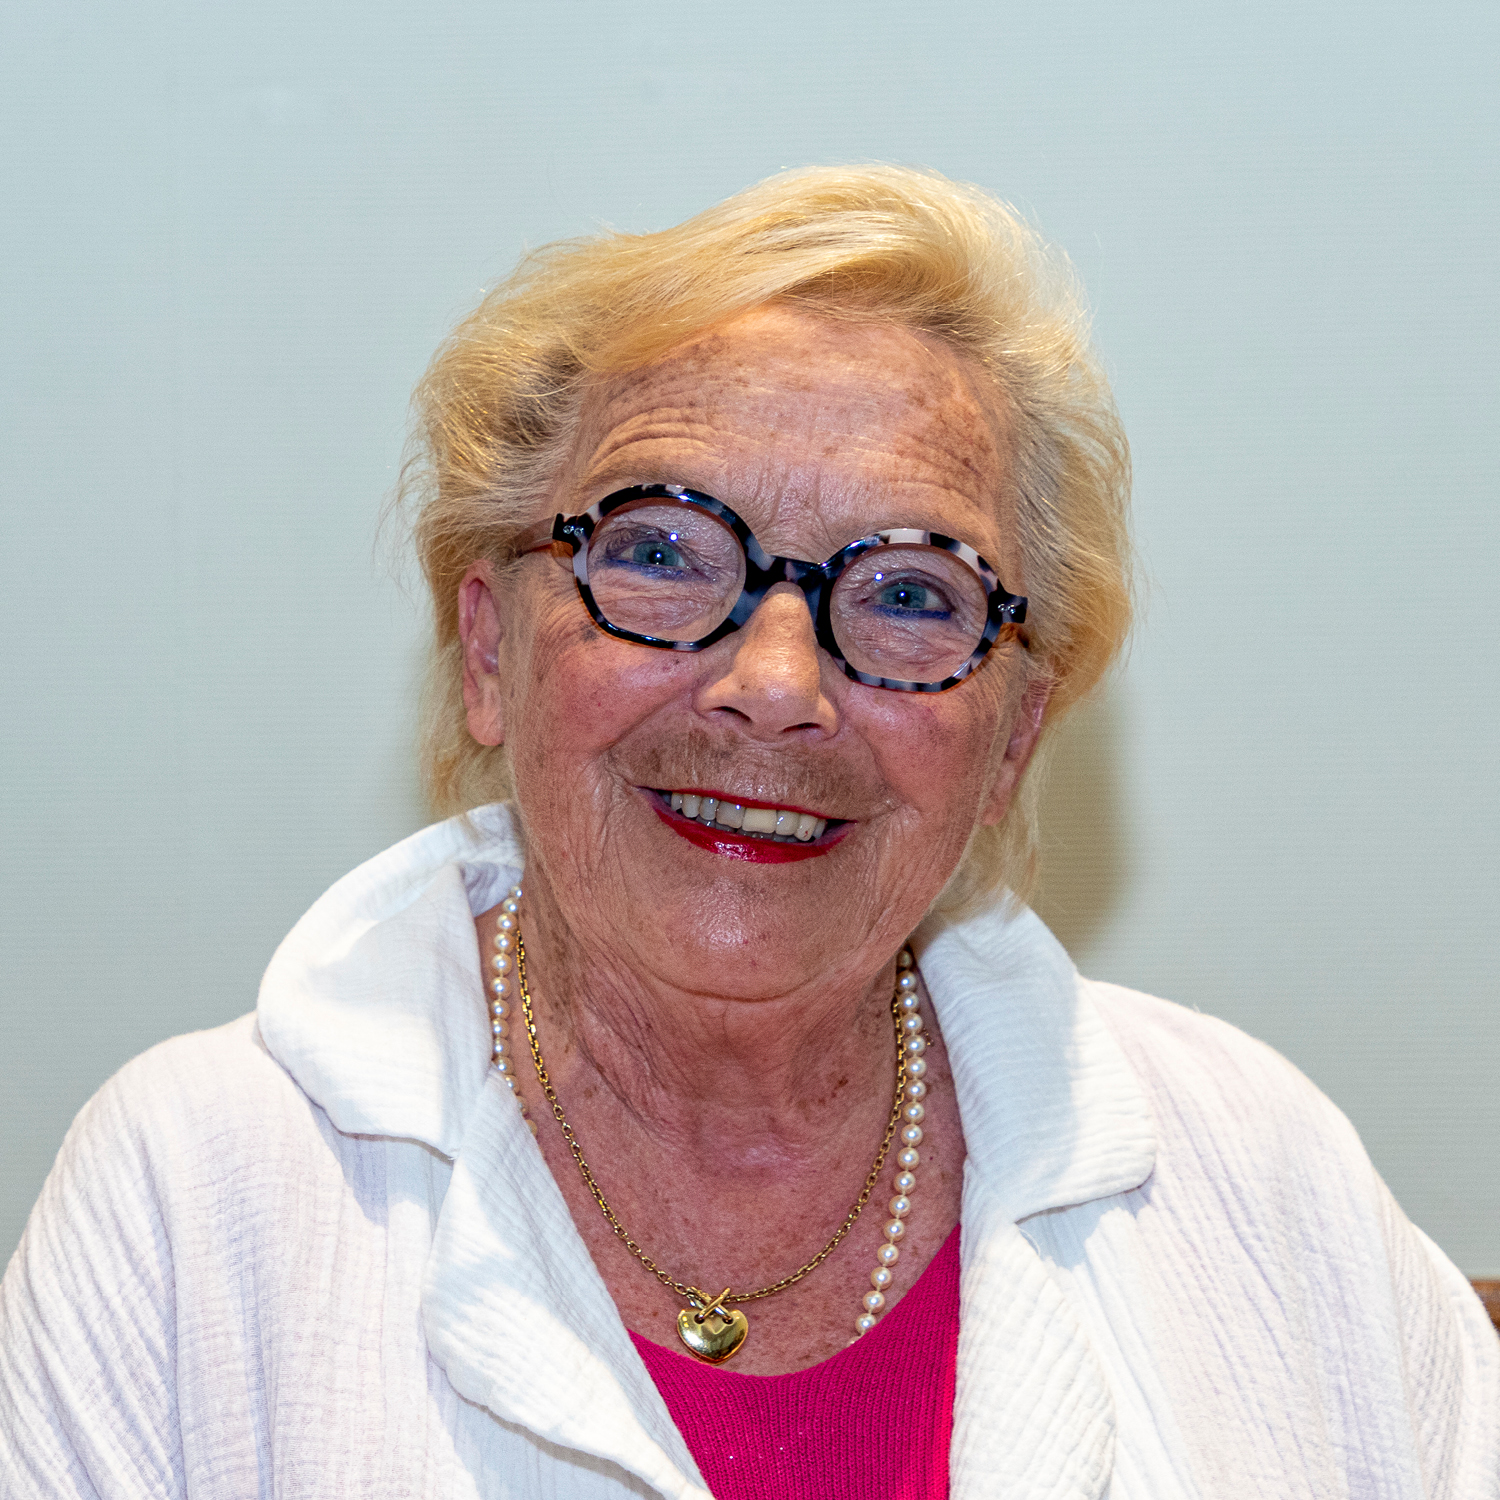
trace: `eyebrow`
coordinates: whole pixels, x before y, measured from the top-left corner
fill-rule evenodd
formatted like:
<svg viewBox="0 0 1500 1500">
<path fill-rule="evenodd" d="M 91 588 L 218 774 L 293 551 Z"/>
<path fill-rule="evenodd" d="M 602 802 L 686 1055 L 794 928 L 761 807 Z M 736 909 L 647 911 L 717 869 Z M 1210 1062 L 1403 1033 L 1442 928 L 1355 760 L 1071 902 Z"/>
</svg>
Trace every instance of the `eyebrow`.
<svg viewBox="0 0 1500 1500">
<path fill-rule="evenodd" d="M 656 484 L 677 485 L 719 498 L 722 486 L 714 482 L 703 483 L 684 477 L 683 466 L 668 466 L 654 463 L 619 465 L 607 462 L 601 468 L 586 475 L 569 492 L 573 502 L 579 510 L 624 488 Z"/>
</svg>

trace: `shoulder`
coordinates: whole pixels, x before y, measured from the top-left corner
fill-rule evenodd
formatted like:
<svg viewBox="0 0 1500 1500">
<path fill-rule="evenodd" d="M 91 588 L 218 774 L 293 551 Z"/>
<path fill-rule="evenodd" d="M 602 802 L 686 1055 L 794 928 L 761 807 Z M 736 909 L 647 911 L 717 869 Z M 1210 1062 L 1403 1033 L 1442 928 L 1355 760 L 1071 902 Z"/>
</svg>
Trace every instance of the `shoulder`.
<svg viewBox="0 0 1500 1500">
<path fill-rule="evenodd" d="M 1141 1061 L 1163 1066 L 1210 1062 L 1257 1075 L 1267 1071 L 1279 1076 L 1299 1078 L 1304 1086 L 1313 1086 L 1283 1057 L 1272 1048 L 1229 1023 L 1185 1005 L 1108 982 L 1080 977 L 1079 985 L 1120 1042 Z"/>
<path fill-rule="evenodd" d="M 1404 1221 L 1349 1118 L 1299 1069 L 1276 1050 L 1226 1022 L 1181 1005 L 1110 984 L 1080 982 L 1125 1057 L 1148 1103 L 1156 1138 L 1155 1167 L 1145 1195 L 1157 1210 L 1219 1224 L 1225 1233 L 1270 1234 L 1301 1245 L 1319 1263 L 1336 1246 L 1363 1263 L 1367 1252 L 1393 1236 L 1405 1240 Z"/>
<path fill-rule="evenodd" d="M 254 1197 L 254 1186 L 304 1172 L 331 1130 L 321 1112 L 261 1043 L 251 1014 L 216 1029 L 172 1038 L 133 1058 L 100 1088 L 74 1119 L 32 1215 L 23 1243 L 32 1253 L 45 1249 L 49 1260 L 67 1259 L 70 1245 L 91 1240 L 132 1241 L 136 1252 L 154 1259 L 176 1241 L 185 1225 L 198 1223 L 234 1198 Z"/>
<path fill-rule="evenodd" d="M 283 1067 L 264 1049 L 253 1013 L 220 1027 L 168 1039 L 130 1060 L 101 1087 L 76 1118 L 63 1147 L 63 1155 L 97 1137 L 133 1142 L 148 1154 L 213 1141 L 222 1147 L 226 1136 L 243 1129 L 263 1130 L 280 1116 L 305 1117 L 310 1103 Z"/>
<path fill-rule="evenodd" d="M 247 1312 L 262 1327 L 275 1309 L 260 1300 L 276 1269 L 279 1240 L 289 1241 L 281 1262 L 306 1253 L 296 1233 L 297 1209 L 329 1157 L 326 1121 L 258 1042 L 252 1015 L 217 1029 L 164 1041 L 125 1065 L 83 1107 L 67 1135 L 0 1286 L 0 1433 L 0 1491 L 31 1494 L 74 1493 L 68 1478 L 106 1449 L 130 1453 L 131 1494 L 175 1494 L 181 1470 L 177 1381 L 191 1367 L 213 1387 L 219 1362 L 251 1369 L 255 1348 L 240 1328 Z M 205 1349 L 215 1370 L 203 1376 Z"/>
<path fill-rule="evenodd" d="M 1220 1019 L 1176 1003 L 1105 982 L 1081 979 L 1079 984 L 1124 1053 L 1150 1101 L 1164 1143 L 1175 1137 L 1225 1137 L 1249 1150 L 1281 1147 L 1305 1152 L 1321 1149 L 1345 1164 L 1368 1162 L 1357 1135 L 1347 1118 L 1307 1076 L 1273 1048 Z"/>
<path fill-rule="evenodd" d="M 363 1180 L 366 1156 L 380 1146 L 341 1135 L 260 1042 L 251 1015 L 214 1030 L 171 1038 L 132 1060 L 104 1084 L 74 1119 L 0 1287 L 0 1344 L 28 1350 L 32 1368 L 77 1359 L 79 1349 L 114 1337 L 121 1347 L 106 1364 L 118 1374 L 140 1365 L 128 1352 L 133 1344 L 152 1347 L 168 1362 L 180 1329 L 217 1317 L 226 1328 L 235 1323 L 233 1288 L 249 1275 L 263 1286 L 294 1282 L 328 1225 L 340 1225 Z"/>
<path fill-rule="evenodd" d="M 1476 1297 L 1450 1261 L 1402 1214 L 1347 1118 L 1297 1067 L 1270 1047 L 1216 1017 L 1117 986 L 1083 979 L 1079 983 L 1126 1057 L 1150 1104 L 1158 1141 L 1152 1178 L 1116 1205 L 1142 1270 L 1139 1285 L 1157 1287 L 1156 1307 L 1173 1330 L 1239 1329 L 1236 1359 L 1259 1340 L 1265 1359 L 1304 1383 L 1306 1402 L 1315 1408 L 1318 1391 L 1340 1391 L 1397 1422 L 1414 1413 L 1419 1461 L 1428 1475 L 1492 1473 L 1500 1434 L 1493 1417 L 1500 1395 L 1500 1350 Z M 1203 1357 L 1198 1347 L 1176 1350 L 1173 1366 L 1188 1369 Z M 1179 1405 L 1196 1402 L 1197 1390 L 1183 1390 Z M 1458 1483 L 1453 1493 L 1489 1493 Z"/>
<path fill-rule="evenodd" d="M 1393 1261 L 1427 1259 L 1348 1119 L 1304 1074 L 1278 1052 L 1220 1019 L 1115 985 L 1081 981 L 1140 1084 L 1152 1115 L 1157 1145 L 1152 1175 L 1136 1195 L 1134 1207 L 1180 1243 L 1193 1243 L 1198 1264 L 1214 1264 L 1233 1281 L 1230 1265 L 1238 1265 L 1245 1278 L 1241 1296 L 1254 1284 L 1276 1285 L 1293 1302 L 1314 1286 L 1357 1301 L 1388 1300 Z"/>
</svg>

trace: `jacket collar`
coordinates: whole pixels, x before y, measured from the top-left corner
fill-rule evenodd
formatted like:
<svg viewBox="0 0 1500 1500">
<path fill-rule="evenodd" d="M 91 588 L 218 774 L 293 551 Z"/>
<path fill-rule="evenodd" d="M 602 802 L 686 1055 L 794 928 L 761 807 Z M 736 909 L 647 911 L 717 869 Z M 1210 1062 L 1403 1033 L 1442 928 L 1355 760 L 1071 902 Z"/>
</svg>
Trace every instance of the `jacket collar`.
<svg viewBox="0 0 1500 1500">
<path fill-rule="evenodd" d="M 970 1166 L 1011 1220 L 1129 1190 L 1146 1180 L 1155 1161 L 1155 1129 L 1142 1089 L 1123 1054 L 1085 992 L 1070 958 L 1043 923 L 1028 908 L 1001 904 L 957 924 L 931 918 L 918 929 L 913 945 L 948 1051 L 959 1102 Z"/>
<path fill-rule="evenodd" d="M 353 872 L 322 896 L 277 950 L 261 986 L 257 1021 L 267 1048 L 342 1132 L 419 1140 L 455 1162 L 426 1271 L 422 1310 L 430 1347 L 460 1394 L 548 1439 L 634 1474 L 667 1496 L 707 1497 L 694 1462 L 633 1346 L 509 1093 L 488 1070 L 489 1033 L 473 915 L 494 905 L 520 875 L 524 854 L 508 807 L 496 804 L 421 831 Z M 1029 1215 L 1129 1190 L 1151 1174 L 1155 1135 L 1144 1095 L 1060 946 L 1032 912 L 995 907 L 960 923 L 925 922 L 913 940 L 952 1063 L 969 1156 L 964 1194 L 963 1327 L 954 1432 L 954 1496 L 1094 1497 L 1107 1482 L 1113 1430 L 1110 1398 L 1082 1327 L 1015 1225 Z M 1064 1366 L 1073 1369 L 1066 1421 L 1053 1408 Z M 1046 1399 L 1015 1400 L 1026 1389 Z"/>
<path fill-rule="evenodd" d="M 497 904 L 510 884 L 519 879 L 524 859 L 509 809 L 499 803 L 426 828 L 365 863 L 334 884 L 294 927 L 272 957 L 259 990 L 256 1022 L 269 1051 L 342 1132 L 419 1140 L 449 1158 L 456 1157 L 488 1073 L 489 1032 L 473 916 Z"/>
</svg>

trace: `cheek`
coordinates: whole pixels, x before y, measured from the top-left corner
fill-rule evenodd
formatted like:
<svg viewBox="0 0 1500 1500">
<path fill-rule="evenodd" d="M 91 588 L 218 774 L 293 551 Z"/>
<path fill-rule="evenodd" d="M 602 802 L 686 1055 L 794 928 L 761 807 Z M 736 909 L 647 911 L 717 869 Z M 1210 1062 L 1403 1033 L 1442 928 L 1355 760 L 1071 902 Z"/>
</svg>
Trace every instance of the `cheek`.
<svg viewBox="0 0 1500 1500">
<path fill-rule="evenodd" d="M 633 728 L 683 691 L 684 658 L 674 653 L 650 650 L 612 638 L 592 625 L 571 595 L 566 601 L 537 600 L 527 640 L 515 654 L 510 744 L 519 787 L 540 777 L 556 779 L 563 771 L 575 791 L 604 774 L 606 753 Z"/>
<path fill-rule="evenodd" d="M 1002 743 L 1005 720 L 1004 695 L 993 682 L 982 685 L 976 679 L 944 694 L 890 694 L 868 689 L 873 701 L 860 704 L 861 732 L 873 748 L 890 787 L 903 802 L 930 818 L 950 818 L 966 840 L 973 820 L 988 788 L 997 744 Z"/>
</svg>

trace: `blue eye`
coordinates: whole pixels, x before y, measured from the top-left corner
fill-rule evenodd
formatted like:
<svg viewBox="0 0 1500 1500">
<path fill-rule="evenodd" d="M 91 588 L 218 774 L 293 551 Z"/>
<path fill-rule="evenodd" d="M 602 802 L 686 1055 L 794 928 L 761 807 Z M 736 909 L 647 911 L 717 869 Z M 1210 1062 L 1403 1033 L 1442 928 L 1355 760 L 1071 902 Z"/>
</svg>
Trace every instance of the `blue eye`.
<svg viewBox="0 0 1500 1500">
<path fill-rule="evenodd" d="M 889 583 L 876 596 L 875 603 L 878 608 L 898 614 L 933 614 L 946 613 L 942 606 L 942 601 L 928 588 L 914 582 L 902 581 Z"/>
<path fill-rule="evenodd" d="M 632 548 L 630 554 L 630 561 L 638 566 L 662 568 L 678 568 L 683 566 L 683 559 L 677 549 L 662 541 L 640 541 Z"/>
</svg>

